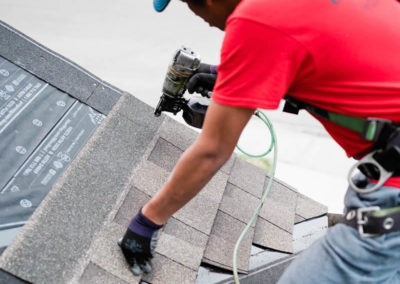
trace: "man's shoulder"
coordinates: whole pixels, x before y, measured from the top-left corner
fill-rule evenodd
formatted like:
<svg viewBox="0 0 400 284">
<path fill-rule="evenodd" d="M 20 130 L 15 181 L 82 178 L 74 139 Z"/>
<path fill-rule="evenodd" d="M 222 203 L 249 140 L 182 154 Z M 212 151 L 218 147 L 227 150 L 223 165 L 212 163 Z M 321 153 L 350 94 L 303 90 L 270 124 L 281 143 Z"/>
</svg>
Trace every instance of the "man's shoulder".
<svg viewBox="0 0 400 284">
<path fill-rule="evenodd" d="M 269 25 L 279 24 L 281 22 L 289 22 L 293 19 L 298 21 L 300 15 L 306 15 L 312 13 L 316 7 L 315 0 L 305 0 L 301 1 L 285 0 L 242 0 L 231 15 L 229 20 L 241 18 Z"/>
</svg>

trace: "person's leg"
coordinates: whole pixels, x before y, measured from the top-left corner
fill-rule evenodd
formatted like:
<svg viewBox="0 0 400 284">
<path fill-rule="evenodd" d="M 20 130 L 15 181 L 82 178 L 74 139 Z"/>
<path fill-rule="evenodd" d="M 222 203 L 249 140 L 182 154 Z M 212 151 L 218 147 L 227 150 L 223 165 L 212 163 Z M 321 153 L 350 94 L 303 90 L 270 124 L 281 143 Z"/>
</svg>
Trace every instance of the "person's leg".
<svg viewBox="0 0 400 284">
<path fill-rule="evenodd" d="M 279 280 L 278 284 L 296 283 L 397 283 L 398 279 L 397 276 L 400 269 L 400 232 L 393 233 L 373 238 L 361 238 L 356 230 L 343 224 L 339 224 L 329 229 L 326 235 L 297 257 L 290 265 Z M 354 207 L 379 206 L 388 208 L 400 205 L 400 189 L 385 187 L 377 191 L 366 195 L 360 195 L 349 189 L 346 195 L 345 204 L 347 208 Z"/>
</svg>

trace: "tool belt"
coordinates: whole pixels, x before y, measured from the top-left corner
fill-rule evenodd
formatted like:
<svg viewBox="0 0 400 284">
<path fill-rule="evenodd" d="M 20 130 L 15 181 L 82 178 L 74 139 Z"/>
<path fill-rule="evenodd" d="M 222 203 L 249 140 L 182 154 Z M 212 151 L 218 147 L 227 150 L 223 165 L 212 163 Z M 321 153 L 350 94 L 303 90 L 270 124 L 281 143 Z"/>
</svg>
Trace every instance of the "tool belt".
<svg viewBox="0 0 400 284">
<path fill-rule="evenodd" d="M 357 230 L 361 237 L 374 237 L 393 232 L 400 231 L 400 206 L 391 208 L 386 208 L 382 209 L 376 205 L 372 207 L 358 208 L 352 208 L 348 210 L 344 217 L 343 223 Z"/>
</svg>

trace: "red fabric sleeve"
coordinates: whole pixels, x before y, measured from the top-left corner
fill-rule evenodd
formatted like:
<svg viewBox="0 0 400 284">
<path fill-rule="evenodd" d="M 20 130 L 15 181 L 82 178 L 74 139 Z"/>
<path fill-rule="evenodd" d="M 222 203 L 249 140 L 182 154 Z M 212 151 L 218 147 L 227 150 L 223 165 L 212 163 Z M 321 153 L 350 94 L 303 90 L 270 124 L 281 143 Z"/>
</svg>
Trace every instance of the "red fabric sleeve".
<svg viewBox="0 0 400 284">
<path fill-rule="evenodd" d="M 238 18 L 228 19 L 221 54 L 221 63 L 218 67 L 218 78 L 213 93 L 212 99 L 217 103 L 234 106 L 254 108 L 271 109 L 276 109 L 279 105 L 280 101 L 287 92 L 296 77 L 297 72 L 302 63 L 306 59 L 307 51 L 302 45 L 292 38 L 282 33 L 277 30 L 262 24 L 245 19 Z"/>
</svg>

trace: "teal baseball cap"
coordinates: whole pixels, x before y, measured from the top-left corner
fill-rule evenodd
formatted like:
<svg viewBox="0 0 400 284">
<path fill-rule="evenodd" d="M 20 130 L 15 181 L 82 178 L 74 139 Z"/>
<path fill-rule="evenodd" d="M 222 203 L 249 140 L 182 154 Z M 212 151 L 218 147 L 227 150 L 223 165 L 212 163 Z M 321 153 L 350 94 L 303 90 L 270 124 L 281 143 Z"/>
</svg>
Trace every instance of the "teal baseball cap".
<svg viewBox="0 0 400 284">
<path fill-rule="evenodd" d="M 153 4 L 154 8 L 157 12 L 162 12 L 168 5 L 170 1 L 171 0 L 153 0 Z"/>
</svg>

